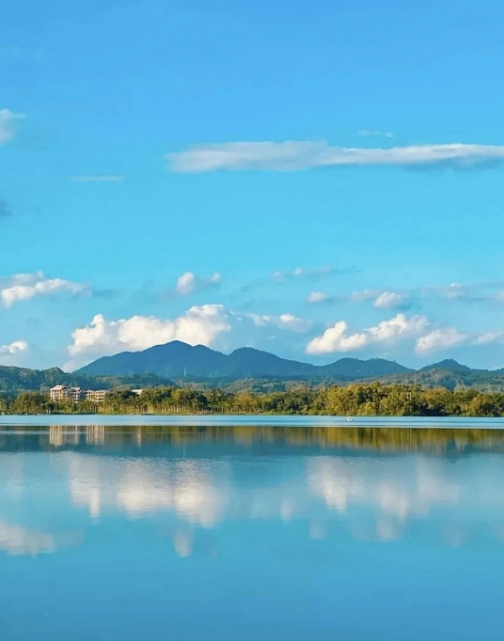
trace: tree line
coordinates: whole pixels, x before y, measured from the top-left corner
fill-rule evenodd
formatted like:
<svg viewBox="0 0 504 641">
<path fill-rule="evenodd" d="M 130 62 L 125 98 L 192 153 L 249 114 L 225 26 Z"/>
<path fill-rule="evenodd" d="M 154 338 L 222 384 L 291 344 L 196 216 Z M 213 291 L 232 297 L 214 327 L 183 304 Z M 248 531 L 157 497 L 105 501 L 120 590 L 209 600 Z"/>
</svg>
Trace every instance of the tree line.
<svg viewBox="0 0 504 641">
<path fill-rule="evenodd" d="M 23 392 L 12 398 L 0 398 L 0 412 L 7 414 L 239 414 L 316 415 L 353 416 L 452 416 L 496 417 L 504 416 L 504 392 L 485 393 L 472 389 L 451 391 L 445 388 L 425 389 L 417 385 L 385 384 L 374 382 L 367 384 L 354 384 L 346 386 L 334 386 L 317 389 L 302 386 L 286 391 L 268 393 L 232 392 L 215 389 L 200 391 L 192 389 L 169 387 L 146 388 L 140 396 L 130 391 L 112 391 L 104 402 L 97 404 L 87 401 L 76 403 L 65 401 L 58 403 L 51 401 L 49 395 L 41 392 Z"/>
</svg>

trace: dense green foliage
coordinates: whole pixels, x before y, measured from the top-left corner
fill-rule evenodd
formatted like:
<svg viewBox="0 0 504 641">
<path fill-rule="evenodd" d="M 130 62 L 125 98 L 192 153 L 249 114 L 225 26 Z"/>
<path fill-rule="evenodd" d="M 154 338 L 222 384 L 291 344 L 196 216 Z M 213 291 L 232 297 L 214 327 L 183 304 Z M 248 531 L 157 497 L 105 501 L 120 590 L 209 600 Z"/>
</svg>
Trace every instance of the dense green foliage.
<svg viewBox="0 0 504 641">
<path fill-rule="evenodd" d="M 12 396 L 23 391 L 47 392 L 53 385 L 62 384 L 90 389 L 122 390 L 168 386 L 201 391 L 216 389 L 235 394 L 242 392 L 264 395 L 280 392 L 288 392 L 303 386 L 319 391 L 325 388 L 378 381 L 384 384 L 395 383 L 426 388 L 444 388 L 455 391 L 472 388 L 483 392 L 504 392 L 504 370 L 489 371 L 471 369 L 452 360 L 445 360 L 425 367 L 417 371 L 406 368 L 394 362 L 381 359 L 360 360 L 353 358 L 343 358 L 329 365 L 319 366 L 283 359 L 269 353 L 249 348 L 240 349 L 227 356 L 203 346 L 192 347 L 184 343 L 175 341 L 139 352 L 119 354 L 115 356 L 102 358 L 74 373 L 66 373 L 58 368 L 36 370 L 0 366 L 0 397 Z"/>
<path fill-rule="evenodd" d="M 63 372 L 60 368 L 52 368 L 45 370 L 37 370 L 14 367 L 0 366 L 0 393 L 8 395 L 22 391 L 48 391 L 51 387 L 61 384 L 81 387 L 85 389 L 115 389 L 120 387 L 135 388 L 140 388 L 152 386 L 166 385 L 170 382 L 154 374 L 146 374 L 131 376 L 110 377 L 102 376 L 93 376 L 75 373 L 71 374 Z"/>
<path fill-rule="evenodd" d="M 129 391 L 113 391 L 101 405 L 84 401 L 77 404 L 67 401 L 58 405 L 50 401 L 47 394 L 36 392 L 21 393 L 14 399 L 2 400 L 2 412 L 18 414 L 29 413 L 91 413 L 118 414 L 125 413 L 184 414 L 207 413 L 242 414 L 261 414 L 365 416 L 478 416 L 495 417 L 504 415 L 504 393 L 483 393 L 473 390 L 424 389 L 419 386 L 395 384 L 385 385 L 376 382 L 368 384 L 354 384 L 342 387 L 337 386 L 317 389 L 302 386 L 288 391 L 257 394 L 246 392 L 232 393 L 216 389 L 202 391 L 171 387 L 147 388 L 140 397 Z"/>
</svg>

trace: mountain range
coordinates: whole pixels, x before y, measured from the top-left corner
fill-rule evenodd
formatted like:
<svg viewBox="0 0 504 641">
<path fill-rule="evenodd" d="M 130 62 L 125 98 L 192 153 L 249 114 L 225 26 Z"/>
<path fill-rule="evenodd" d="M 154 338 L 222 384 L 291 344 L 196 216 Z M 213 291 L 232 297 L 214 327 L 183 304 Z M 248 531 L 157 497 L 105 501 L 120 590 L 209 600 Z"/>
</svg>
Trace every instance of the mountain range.
<svg viewBox="0 0 504 641">
<path fill-rule="evenodd" d="M 0 393 L 14 394 L 20 391 L 46 391 L 54 385 L 63 384 L 92 389 L 128 389 L 172 385 L 187 386 L 197 389 L 217 387 L 231 391 L 249 390 L 256 392 L 267 392 L 288 389 L 300 383 L 315 386 L 373 381 L 418 384 L 424 387 L 473 388 L 485 391 L 504 391 L 504 369 L 495 370 L 473 369 L 450 359 L 437 362 L 416 370 L 388 360 L 377 358 L 365 360 L 354 358 L 342 358 L 330 364 L 320 366 L 281 358 L 273 354 L 251 348 L 241 348 L 227 355 L 200 345 L 193 347 L 178 340 L 137 352 L 124 352 L 113 356 L 101 358 L 72 373 L 67 373 L 58 368 L 39 370 L 0 366 Z"/>
<path fill-rule="evenodd" d="M 152 374 L 173 380 L 177 383 L 197 387 L 216 387 L 262 391 L 285 388 L 287 381 L 303 381 L 311 385 L 343 384 L 361 380 L 378 380 L 385 383 L 393 382 L 416 383 L 426 387 L 445 387 L 449 389 L 472 387 L 488 391 L 504 391 L 504 369 L 494 370 L 473 369 L 448 358 L 415 370 L 392 361 L 379 358 L 364 360 L 353 358 L 342 358 L 330 364 L 320 366 L 281 358 L 273 354 L 251 348 L 240 348 L 228 355 L 200 345 L 193 347 L 177 340 L 138 352 L 124 352 L 113 356 L 101 358 L 79 370 L 77 374 L 109 376 L 127 376 Z M 278 382 L 273 387 L 272 381 Z"/>
<path fill-rule="evenodd" d="M 169 378 L 183 377 L 240 379 L 245 378 L 287 378 L 291 377 L 314 378 L 339 377 L 343 379 L 355 379 L 400 374 L 413 371 L 397 363 L 379 358 L 364 360 L 353 358 L 343 358 L 331 364 L 319 366 L 302 362 L 284 359 L 270 353 L 247 347 L 238 349 L 227 355 L 201 345 L 194 346 L 178 341 L 174 341 L 160 345 L 138 352 L 124 352 L 113 356 L 103 357 L 80 369 L 75 373 L 90 375 L 115 376 L 134 375 L 150 373 Z"/>
</svg>

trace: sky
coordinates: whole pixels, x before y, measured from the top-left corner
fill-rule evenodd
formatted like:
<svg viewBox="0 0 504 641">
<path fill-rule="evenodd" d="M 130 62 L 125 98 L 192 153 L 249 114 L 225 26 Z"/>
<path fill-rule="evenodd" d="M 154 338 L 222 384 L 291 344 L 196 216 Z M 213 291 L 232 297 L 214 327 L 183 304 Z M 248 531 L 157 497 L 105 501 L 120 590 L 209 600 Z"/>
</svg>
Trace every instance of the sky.
<svg viewBox="0 0 504 641">
<path fill-rule="evenodd" d="M 384 357 L 415 367 L 450 357 L 475 367 L 504 368 L 504 84 L 504 4 L 497 0 L 400 3 L 396 0 L 323 0 L 280 2 L 121 0 L 19 0 L 2 9 L 0 24 L 0 364 L 30 367 L 59 366 L 71 371 L 103 355 L 144 348 L 176 339 L 225 351 L 248 345 L 299 360 L 325 364 L 343 357 Z"/>
</svg>

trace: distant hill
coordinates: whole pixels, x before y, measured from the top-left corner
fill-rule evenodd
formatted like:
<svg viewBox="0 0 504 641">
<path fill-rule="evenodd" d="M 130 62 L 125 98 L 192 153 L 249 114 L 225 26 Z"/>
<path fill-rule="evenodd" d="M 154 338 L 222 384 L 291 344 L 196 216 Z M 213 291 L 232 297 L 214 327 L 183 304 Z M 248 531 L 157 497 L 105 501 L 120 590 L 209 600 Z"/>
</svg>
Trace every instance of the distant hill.
<svg viewBox="0 0 504 641">
<path fill-rule="evenodd" d="M 135 352 L 123 352 L 113 356 L 103 357 L 74 372 L 78 374 L 116 376 L 152 373 L 165 377 L 182 376 L 186 373 L 197 376 L 207 377 L 218 376 L 223 369 L 226 356 L 218 352 L 201 345 L 193 347 L 180 341 L 174 341 L 169 343 L 149 348 L 143 351 Z"/>
<path fill-rule="evenodd" d="M 353 378 L 359 378 L 378 377 L 396 374 L 401 374 L 413 371 L 393 361 L 378 358 L 374 358 L 367 360 L 362 360 L 355 358 L 343 358 L 331 364 L 315 368 L 320 375 L 327 376 Z"/>
<path fill-rule="evenodd" d="M 58 383 L 92 389 L 125 389 L 164 386 L 178 386 L 200 389 L 218 388 L 230 391 L 248 390 L 258 392 L 267 392 L 294 389 L 303 386 L 317 387 L 335 385 L 345 385 L 355 382 L 408 383 L 428 388 L 443 387 L 451 390 L 469 388 L 485 391 L 504 391 L 504 369 L 492 371 L 469 368 L 450 358 L 416 370 L 407 368 L 393 361 L 377 358 L 366 360 L 354 358 L 342 358 L 330 364 L 320 366 L 282 358 L 267 352 L 251 348 L 241 348 L 227 355 L 200 345 L 193 347 L 178 340 L 139 352 L 124 352 L 113 356 L 101 358 L 73 373 L 66 373 L 58 368 L 39 370 L 0 366 L 0 393 L 9 394 L 21 391 L 46 391 Z"/>
<path fill-rule="evenodd" d="M 193 375 L 188 366 L 184 375 L 184 367 L 173 363 L 159 365 L 163 372 L 172 372 L 171 376 L 145 372 L 133 372 L 139 365 L 130 353 L 120 354 L 118 360 L 114 357 L 101 359 L 77 372 L 69 374 L 58 368 L 39 370 L 0 366 L 0 394 L 14 394 L 21 391 L 46 391 L 56 384 L 63 384 L 92 389 L 125 389 L 170 386 L 205 390 L 216 388 L 231 392 L 248 391 L 263 393 L 307 387 L 318 388 L 326 386 L 377 381 L 384 384 L 397 383 L 419 385 L 424 388 L 475 389 L 482 391 L 504 392 L 504 370 L 475 370 L 462 365 L 458 368 L 453 365 L 454 361 L 445 361 L 417 371 L 406 368 L 394 362 L 381 359 L 362 360 L 350 358 L 344 358 L 329 365 L 319 367 L 304 363 L 282 359 L 271 354 L 248 348 L 241 349 L 228 356 L 212 350 L 182 347 L 193 370 L 198 366 L 203 375 Z M 96 371 L 109 371 L 108 375 L 93 374 L 85 371 L 92 368 Z M 119 374 L 126 362 L 128 366 L 127 373 Z M 267 368 L 271 374 L 260 374 Z M 444 363 L 446 368 L 439 368 Z"/>
<path fill-rule="evenodd" d="M 478 371 L 476 370 L 472 370 L 467 366 L 463 365 L 452 359 L 446 359 L 439 362 L 424 367 L 418 371 L 424 372 L 434 370 L 441 370 L 464 371 L 468 372 L 473 371 Z"/>
<path fill-rule="evenodd" d="M 350 379 L 384 376 L 409 372 L 408 368 L 391 361 L 380 359 L 361 360 L 352 358 L 343 358 L 329 365 L 319 366 L 281 358 L 270 353 L 250 348 L 240 348 L 228 355 L 223 354 L 200 345 L 193 347 L 179 341 L 175 341 L 162 345 L 156 346 L 140 352 L 124 352 L 113 356 L 101 358 L 77 371 L 76 374 L 117 376 L 150 373 L 165 377 L 173 378 L 183 376 L 213 378 L 233 378 L 237 379 L 255 377 L 300 377 L 319 378 L 334 376 Z"/>
<path fill-rule="evenodd" d="M 170 381 L 153 374 L 115 376 L 94 376 L 76 373 L 65 373 L 59 368 L 52 368 L 45 370 L 38 370 L 14 367 L 0 366 L 0 392 L 9 394 L 21 391 L 45 391 L 56 385 L 61 384 L 89 389 L 124 389 L 139 388 L 174 384 Z"/>
</svg>

